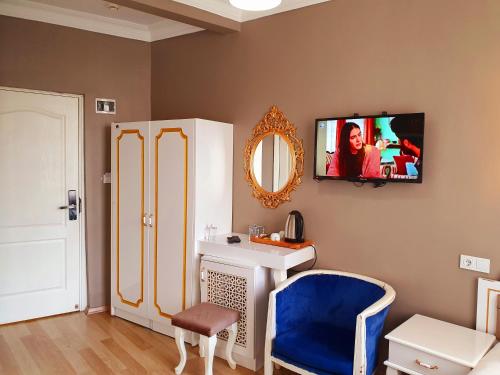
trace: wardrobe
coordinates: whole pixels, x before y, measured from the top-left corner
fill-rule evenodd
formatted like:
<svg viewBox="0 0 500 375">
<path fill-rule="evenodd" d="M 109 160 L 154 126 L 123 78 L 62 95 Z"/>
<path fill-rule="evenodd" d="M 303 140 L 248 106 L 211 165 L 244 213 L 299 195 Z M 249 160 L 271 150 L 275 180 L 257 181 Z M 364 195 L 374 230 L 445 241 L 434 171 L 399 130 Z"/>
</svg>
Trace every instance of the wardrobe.
<svg viewBox="0 0 500 375">
<path fill-rule="evenodd" d="M 174 315 L 200 301 L 198 240 L 206 237 L 206 228 L 212 226 L 211 234 L 232 232 L 232 220 L 233 128 L 231 124 L 198 119 L 112 123 L 111 147 L 112 151 L 111 258 L 111 314 L 134 322 L 165 334 L 175 335 L 169 319 Z M 192 342 L 194 338 L 187 336 L 186 341 Z"/>
</svg>

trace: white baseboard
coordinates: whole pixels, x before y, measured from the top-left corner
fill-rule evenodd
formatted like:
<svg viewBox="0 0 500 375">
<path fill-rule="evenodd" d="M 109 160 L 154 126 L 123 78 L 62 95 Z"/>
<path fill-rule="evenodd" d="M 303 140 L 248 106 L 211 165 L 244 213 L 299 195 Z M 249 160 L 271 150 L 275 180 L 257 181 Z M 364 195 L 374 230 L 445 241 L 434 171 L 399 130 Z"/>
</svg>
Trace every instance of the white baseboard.
<svg viewBox="0 0 500 375">
<path fill-rule="evenodd" d="M 94 307 L 88 307 L 85 311 L 86 315 L 91 315 L 99 313 L 101 313 L 109 311 L 109 306 L 105 305 L 106 306 Z"/>
</svg>

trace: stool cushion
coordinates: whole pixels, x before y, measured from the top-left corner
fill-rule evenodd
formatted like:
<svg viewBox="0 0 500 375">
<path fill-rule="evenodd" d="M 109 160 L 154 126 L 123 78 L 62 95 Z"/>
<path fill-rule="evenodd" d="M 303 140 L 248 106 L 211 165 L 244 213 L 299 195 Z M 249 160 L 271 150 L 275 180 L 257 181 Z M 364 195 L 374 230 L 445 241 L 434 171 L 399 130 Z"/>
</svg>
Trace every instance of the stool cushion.
<svg viewBox="0 0 500 375">
<path fill-rule="evenodd" d="M 238 311 L 233 310 L 210 303 L 201 303 L 179 313 L 172 317 L 172 325 L 178 327 L 209 337 L 216 334 L 239 320 L 240 314 Z"/>
</svg>

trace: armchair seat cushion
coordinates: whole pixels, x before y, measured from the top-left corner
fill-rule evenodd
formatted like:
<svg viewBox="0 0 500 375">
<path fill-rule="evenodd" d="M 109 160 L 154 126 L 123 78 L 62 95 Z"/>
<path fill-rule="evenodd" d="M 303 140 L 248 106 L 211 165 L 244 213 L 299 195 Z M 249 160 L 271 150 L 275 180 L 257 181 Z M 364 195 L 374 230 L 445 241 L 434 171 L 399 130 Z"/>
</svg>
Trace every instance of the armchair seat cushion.
<svg viewBox="0 0 500 375">
<path fill-rule="evenodd" d="M 308 322 L 292 330 L 286 331 L 276 336 L 274 340 L 272 353 L 273 357 L 283 360 L 284 362 L 291 363 L 298 367 L 309 371 L 318 374 L 352 375 L 353 371 L 353 363 L 355 340 L 355 332 L 348 329 L 336 327 L 325 322 Z"/>
</svg>

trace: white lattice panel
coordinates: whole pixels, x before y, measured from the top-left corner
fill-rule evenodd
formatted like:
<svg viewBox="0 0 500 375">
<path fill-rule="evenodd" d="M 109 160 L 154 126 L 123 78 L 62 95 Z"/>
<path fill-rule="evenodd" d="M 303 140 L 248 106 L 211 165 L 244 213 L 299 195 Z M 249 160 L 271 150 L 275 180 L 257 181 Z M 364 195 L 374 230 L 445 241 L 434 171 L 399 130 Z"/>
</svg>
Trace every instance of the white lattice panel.
<svg viewBox="0 0 500 375">
<path fill-rule="evenodd" d="M 247 346 L 247 302 L 248 298 L 247 289 L 247 278 L 212 270 L 208 270 L 207 275 L 207 301 L 221 306 L 236 310 L 240 312 L 240 319 L 238 322 L 238 332 L 236 340 L 236 344 L 245 347 Z M 219 339 L 227 340 L 228 334 L 225 329 L 218 334 Z"/>
</svg>

